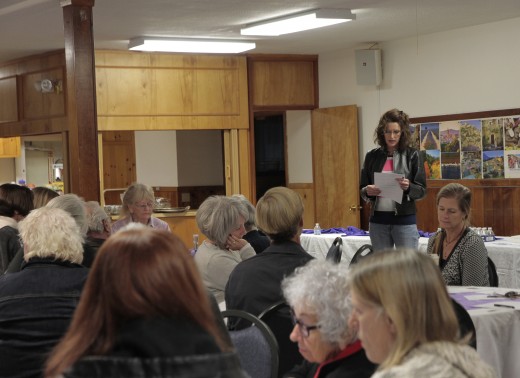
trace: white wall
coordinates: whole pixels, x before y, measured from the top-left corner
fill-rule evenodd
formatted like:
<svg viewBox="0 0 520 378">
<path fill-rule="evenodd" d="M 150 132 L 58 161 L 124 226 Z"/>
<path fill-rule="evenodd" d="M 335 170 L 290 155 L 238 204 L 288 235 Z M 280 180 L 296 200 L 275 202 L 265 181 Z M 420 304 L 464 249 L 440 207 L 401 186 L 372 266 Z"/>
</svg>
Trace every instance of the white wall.
<svg viewBox="0 0 520 378">
<path fill-rule="evenodd" d="M 310 111 L 286 111 L 286 118 L 287 152 L 288 184 L 299 183 L 313 183 L 312 170 L 312 152 L 311 129 L 311 115 Z"/>
<path fill-rule="evenodd" d="M 383 81 L 380 87 L 357 86 L 356 80 L 353 49 L 319 55 L 319 81 L 320 107 L 325 107 L 356 104 L 359 108 L 358 118 L 360 130 L 360 163 L 364 158 L 364 154 L 373 147 L 373 132 L 382 113 L 394 107 L 400 108 L 412 117 L 418 117 L 516 108 L 520 108 L 520 79 L 518 39 L 520 35 L 520 18 L 423 36 L 393 41 L 381 44 L 383 60 Z"/>
<path fill-rule="evenodd" d="M 0 158 L 0 184 L 13 182 L 15 179 L 15 169 L 14 158 Z"/>
<path fill-rule="evenodd" d="M 152 186 L 169 186 L 178 187 L 177 152 L 176 131 L 135 131 L 135 137 L 136 165 L 136 175 L 137 181 Z"/>
</svg>

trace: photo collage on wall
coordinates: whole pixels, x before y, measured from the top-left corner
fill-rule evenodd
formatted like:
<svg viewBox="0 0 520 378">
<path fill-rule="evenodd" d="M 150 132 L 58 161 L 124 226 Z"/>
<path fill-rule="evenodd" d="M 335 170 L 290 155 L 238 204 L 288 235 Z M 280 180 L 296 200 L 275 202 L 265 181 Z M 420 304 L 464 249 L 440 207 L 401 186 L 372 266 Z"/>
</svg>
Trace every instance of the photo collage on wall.
<svg viewBox="0 0 520 378">
<path fill-rule="evenodd" d="M 509 117 L 487 118 L 488 119 L 436 122 L 409 125 L 412 139 L 411 146 L 421 151 L 427 179 L 487 179 L 520 178 L 520 116 L 513 116 Z"/>
</svg>

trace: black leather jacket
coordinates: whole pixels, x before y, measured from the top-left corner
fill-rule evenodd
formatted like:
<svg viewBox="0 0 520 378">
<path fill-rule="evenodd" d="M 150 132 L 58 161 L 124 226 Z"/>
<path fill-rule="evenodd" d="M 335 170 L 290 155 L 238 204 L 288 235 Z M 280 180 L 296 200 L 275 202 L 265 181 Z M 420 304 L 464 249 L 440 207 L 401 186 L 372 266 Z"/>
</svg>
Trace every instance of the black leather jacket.
<svg viewBox="0 0 520 378">
<path fill-rule="evenodd" d="M 426 194 L 426 180 L 423 162 L 418 151 L 412 148 L 408 148 L 402 152 L 394 151 L 393 157 L 394 165 L 394 172 L 402 174 L 410 181 L 409 189 L 403 193 L 403 198 L 401 204 L 396 203 L 396 215 L 410 215 L 416 213 L 415 201 L 423 198 Z M 366 185 L 374 185 L 374 172 L 382 172 L 382 170 L 387 158 L 387 150 L 379 147 L 369 151 L 366 155 L 361 173 L 360 184 L 361 197 L 367 202 L 371 202 L 371 216 L 376 208 L 377 198 L 366 195 Z"/>
<path fill-rule="evenodd" d="M 110 356 L 103 357 L 95 356 L 87 357 L 77 362 L 72 369 L 63 375 L 68 378 L 90 378 L 94 377 L 113 378 L 147 378 L 151 377 L 158 378 L 247 378 L 247 374 L 242 370 L 237 356 L 234 352 L 213 354 L 197 355 L 160 358 L 116 357 Z"/>
</svg>

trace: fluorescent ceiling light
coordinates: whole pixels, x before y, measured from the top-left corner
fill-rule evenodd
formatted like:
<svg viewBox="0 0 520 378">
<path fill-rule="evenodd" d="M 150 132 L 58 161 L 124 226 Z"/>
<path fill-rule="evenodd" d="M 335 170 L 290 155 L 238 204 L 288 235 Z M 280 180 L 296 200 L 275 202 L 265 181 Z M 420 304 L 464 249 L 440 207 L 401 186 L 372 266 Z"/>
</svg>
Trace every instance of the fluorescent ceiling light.
<svg viewBox="0 0 520 378">
<path fill-rule="evenodd" d="M 318 9 L 311 11 L 305 12 L 283 17 L 260 22 L 248 25 L 240 31 L 242 35 L 252 35 L 275 36 L 297 32 L 336 24 L 351 21 L 355 19 L 355 15 L 348 9 Z"/>
<path fill-rule="evenodd" d="M 239 53 L 256 48 L 255 43 L 244 41 L 218 40 L 207 39 L 209 40 L 195 39 L 157 38 L 138 37 L 130 40 L 129 45 L 129 50 L 145 51 L 166 52 L 204 53 Z"/>
</svg>

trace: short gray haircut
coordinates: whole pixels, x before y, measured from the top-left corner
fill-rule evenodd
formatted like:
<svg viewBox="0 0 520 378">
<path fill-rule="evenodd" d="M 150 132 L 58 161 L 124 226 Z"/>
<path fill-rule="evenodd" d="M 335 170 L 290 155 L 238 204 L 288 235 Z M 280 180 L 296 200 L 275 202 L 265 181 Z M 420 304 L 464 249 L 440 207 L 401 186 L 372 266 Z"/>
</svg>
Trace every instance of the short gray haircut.
<svg viewBox="0 0 520 378">
<path fill-rule="evenodd" d="M 349 319 L 351 315 L 352 309 L 349 293 L 349 280 L 348 266 L 341 264 L 333 264 L 325 260 L 313 260 L 305 265 L 296 269 L 293 274 L 282 281 L 282 290 L 287 303 L 293 308 L 301 308 L 317 316 L 319 328 L 322 338 L 338 350 L 354 341 L 357 337 L 357 330 L 349 329 Z"/>
<path fill-rule="evenodd" d="M 240 194 L 236 194 L 232 196 L 235 197 L 239 199 L 243 204 L 247 210 L 248 214 L 248 215 L 245 220 L 245 224 L 244 224 L 246 231 L 250 231 L 257 228 L 256 226 L 255 215 L 256 211 L 254 206 L 252 204 L 244 195 Z"/>
<path fill-rule="evenodd" d="M 31 211 L 27 217 L 19 223 L 19 230 L 21 238 L 24 244 L 24 258 L 27 262 L 31 257 L 50 258 L 81 264 L 83 258 L 83 241 L 77 224 L 70 214 L 61 209 L 57 208 L 42 207 Z"/>
<path fill-rule="evenodd" d="M 196 219 L 198 227 L 203 234 L 210 240 L 216 244 L 220 249 L 226 249 L 227 240 L 231 231 L 236 227 L 239 216 L 241 216 L 246 220 L 248 215 L 247 210 L 240 200 L 235 197 L 228 197 L 220 195 L 208 197 L 200 206 L 196 214 Z"/>
<path fill-rule="evenodd" d="M 86 201 L 85 205 L 87 209 L 87 222 L 89 231 L 100 232 L 104 232 L 104 225 L 103 221 L 109 218 L 108 214 L 101 208 L 100 204 L 96 201 Z"/>
<path fill-rule="evenodd" d="M 85 203 L 83 199 L 74 194 L 65 194 L 54 198 L 47 203 L 46 207 L 54 208 L 58 208 L 64 210 L 72 216 L 76 222 L 79 228 L 80 236 L 85 237 L 88 230 L 88 226 L 86 216 L 86 212 Z"/>
</svg>

